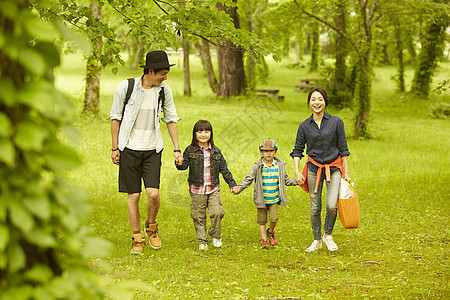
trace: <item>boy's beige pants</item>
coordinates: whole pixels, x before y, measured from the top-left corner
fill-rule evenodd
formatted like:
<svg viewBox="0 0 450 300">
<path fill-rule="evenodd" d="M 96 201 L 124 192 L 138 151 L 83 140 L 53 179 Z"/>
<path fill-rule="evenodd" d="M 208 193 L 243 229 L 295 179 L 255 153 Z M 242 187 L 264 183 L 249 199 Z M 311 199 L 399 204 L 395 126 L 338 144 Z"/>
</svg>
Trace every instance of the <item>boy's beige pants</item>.
<svg viewBox="0 0 450 300">
<path fill-rule="evenodd" d="M 208 232 L 211 238 L 221 239 L 222 236 L 221 231 L 221 221 L 225 213 L 220 197 L 220 189 L 219 189 L 210 194 L 195 194 L 191 192 L 190 193 L 192 199 L 191 210 L 191 217 L 193 220 L 197 236 L 197 244 L 208 244 L 209 242 L 207 235 L 206 226 L 207 221 L 206 216 L 206 211 L 207 209 L 210 218 L 211 224 L 210 228 Z"/>
</svg>

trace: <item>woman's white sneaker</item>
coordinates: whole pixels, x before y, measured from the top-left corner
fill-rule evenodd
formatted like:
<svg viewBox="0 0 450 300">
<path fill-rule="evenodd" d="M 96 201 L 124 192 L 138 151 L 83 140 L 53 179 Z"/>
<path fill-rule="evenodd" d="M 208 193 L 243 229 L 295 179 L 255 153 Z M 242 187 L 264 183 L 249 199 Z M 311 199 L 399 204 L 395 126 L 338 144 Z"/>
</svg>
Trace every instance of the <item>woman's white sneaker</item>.
<svg viewBox="0 0 450 300">
<path fill-rule="evenodd" d="M 338 250 L 338 246 L 337 245 L 334 241 L 332 236 L 331 235 L 325 236 L 324 234 L 323 239 L 323 240 L 327 247 L 329 251 L 334 251 Z"/>
<path fill-rule="evenodd" d="M 199 249 L 200 251 L 204 251 L 207 250 L 208 246 L 207 244 L 199 244 Z"/>
<path fill-rule="evenodd" d="M 322 241 L 320 240 L 314 240 L 311 245 L 310 247 L 306 248 L 305 252 L 313 252 L 317 250 L 322 248 Z"/>
</svg>

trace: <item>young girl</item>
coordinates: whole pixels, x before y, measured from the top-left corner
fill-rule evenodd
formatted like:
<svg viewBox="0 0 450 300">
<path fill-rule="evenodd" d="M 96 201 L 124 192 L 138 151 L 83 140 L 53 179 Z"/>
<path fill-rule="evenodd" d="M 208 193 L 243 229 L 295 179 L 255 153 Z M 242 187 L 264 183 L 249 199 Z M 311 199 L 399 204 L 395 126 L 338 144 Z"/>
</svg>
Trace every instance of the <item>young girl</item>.
<svg viewBox="0 0 450 300">
<path fill-rule="evenodd" d="M 339 117 L 331 115 L 325 112 L 325 109 L 328 104 L 328 99 L 326 91 L 320 87 L 310 90 L 307 101 L 308 105 L 312 110 L 312 115 L 300 124 L 297 133 L 296 143 L 291 155 L 294 159 L 296 182 L 310 194 L 310 218 L 314 236 L 314 240 L 310 247 L 306 248 L 306 252 L 312 252 L 322 248 L 321 233 L 321 211 L 322 205 L 321 196 L 323 184 L 323 179 L 326 179 L 327 196 L 326 205 L 326 215 L 325 219 L 323 240 L 329 251 L 336 251 L 338 248 L 331 235 L 337 215 L 338 193 L 341 177 L 350 182 L 348 163 L 349 152 L 343 122 Z M 306 145 L 307 145 L 306 153 L 308 157 L 305 167 L 302 174 L 299 169 L 299 163 Z"/>
<path fill-rule="evenodd" d="M 191 145 L 187 147 L 183 154 L 183 163 L 177 166 L 177 170 L 186 170 L 189 166 L 189 175 L 188 179 L 191 198 L 192 196 L 191 214 L 196 232 L 199 250 L 206 250 L 209 243 L 206 230 L 206 209 L 208 209 L 211 225 L 208 233 L 215 247 L 222 247 L 221 221 L 225 213 L 220 197 L 220 190 L 219 171 L 231 189 L 237 185 L 231 173 L 227 168 L 227 164 L 219 148 L 214 145 L 212 127 L 209 121 L 203 120 L 198 120 L 194 126 Z"/>
</svg>

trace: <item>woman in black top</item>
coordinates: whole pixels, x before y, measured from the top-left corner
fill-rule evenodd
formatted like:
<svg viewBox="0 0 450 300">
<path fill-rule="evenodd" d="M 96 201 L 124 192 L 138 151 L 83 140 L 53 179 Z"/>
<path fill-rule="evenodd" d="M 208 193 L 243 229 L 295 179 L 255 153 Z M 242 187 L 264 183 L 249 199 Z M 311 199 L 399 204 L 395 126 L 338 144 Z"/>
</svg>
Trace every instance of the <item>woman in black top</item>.
<svg viewBox="0 0 450 300">
<path fill-rule="evenodd" d="M 304 189 L 309 192 L 310 198 L 310 213 L 311 223 L 314 235 L 314 240 L 310 247 L 306 248 L 306 252 L 312 252 L 318 249 L 322 248 L 321 235 L 321 211 L 322 205 L 321 196 L 323 184 L 323 180 L 326 179 L 327 195 L 326 207 L 327 211 L 325 219 L 323 240 L 330 251 L 336 251 L 338 248 L 331 235 L 335 222 L 337 214 L 337 210 L 338 194 L 341 177 L 350 182 L 348 163 L 348 156 L 350 153 L 348 150 L 343 121 L 339 117 L 331 115 L 325 112 L 325 109 L 328 104 L 328 98 L 325 90 L 321 88 L 315 88 L 310 91 L 307 100 L 308 105 L 312 110 L 313 114 L 299 125 L 294 149 L 290 155 L 294 158 L 295 172 L 296 181 L 299 185 L 303 185 Z M 299 169 L 299 165 L 306 144 L 307 148 L 306 153 L 308 156 L 303 175 Z"/>
</svg>

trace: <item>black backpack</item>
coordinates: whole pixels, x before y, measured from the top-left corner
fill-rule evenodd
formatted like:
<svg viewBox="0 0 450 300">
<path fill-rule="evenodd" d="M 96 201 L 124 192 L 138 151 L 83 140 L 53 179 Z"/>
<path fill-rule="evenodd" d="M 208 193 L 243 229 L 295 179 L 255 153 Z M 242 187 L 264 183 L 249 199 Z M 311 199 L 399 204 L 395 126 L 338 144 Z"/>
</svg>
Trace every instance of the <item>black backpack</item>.
<svg viewBox="0 0 450 300">
<path fill-rule="evenodd" d="M 135 79 L 133 78 L 128 78 L 128 87 L 124 103 L 122 114 L 122 121 L 124 115 L 125 107 L 127 104 L 130 98 L 134 88 Z M 161 109 L 163 108 L 165 99 L 164 87 L 161 87 L 161 88 L 158 99 L 158 107 L 160 102 L 161 102 Z"/>
</svg>

